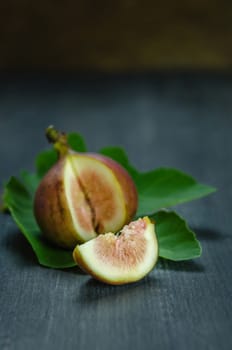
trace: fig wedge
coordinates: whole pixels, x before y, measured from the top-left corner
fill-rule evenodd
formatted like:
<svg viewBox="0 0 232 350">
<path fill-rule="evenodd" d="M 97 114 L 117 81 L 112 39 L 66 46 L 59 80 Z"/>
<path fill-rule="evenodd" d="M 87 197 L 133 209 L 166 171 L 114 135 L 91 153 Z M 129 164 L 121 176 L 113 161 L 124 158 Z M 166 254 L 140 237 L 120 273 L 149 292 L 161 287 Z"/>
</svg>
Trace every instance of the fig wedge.
<svg viewBox="0 0 232 350">
<path fill-rule="evenodd" d="M 81 245 L 77 245 L 73 252 L 74 259 L 79 266 L 93 277 L 98 280 L 108 284 L 117 285 L 135 282 L 141 279 L 149 273 L 154 267 L 158 258 L 158 244 L 155 232 L 154 222 L 153 224 L 148 217 L 144 217 L 132 222 L 128 225 L 124 226 L 120 233 L 116 235 L 112 233 L 107 233 L 99 236 Z"/>
</svg>

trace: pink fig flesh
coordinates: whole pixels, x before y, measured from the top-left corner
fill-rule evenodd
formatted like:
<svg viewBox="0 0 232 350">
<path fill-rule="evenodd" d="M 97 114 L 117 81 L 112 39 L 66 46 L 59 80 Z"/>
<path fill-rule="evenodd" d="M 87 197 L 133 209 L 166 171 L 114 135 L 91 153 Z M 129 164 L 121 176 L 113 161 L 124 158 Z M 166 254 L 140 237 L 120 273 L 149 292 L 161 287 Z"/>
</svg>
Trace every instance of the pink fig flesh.
<svg viewBox="0 0 232 350">
<path fill-rule="evenodd" d="M 81 245 L 77 245 L 73 252 L 74 259 L 81 268 L 95 278 L 106 283 L 116 285 L 135 282 L 141 279 L 149 273 L 154 267 L 158 258 L 158 243 L 156 237 L 154 225 L 147 216 L 142 219 L 139 219 L 130 223 L 123 228 L 120 235 L 115 235 L 111 233 L 100 235 L 92 240 Z"/>
</svg>

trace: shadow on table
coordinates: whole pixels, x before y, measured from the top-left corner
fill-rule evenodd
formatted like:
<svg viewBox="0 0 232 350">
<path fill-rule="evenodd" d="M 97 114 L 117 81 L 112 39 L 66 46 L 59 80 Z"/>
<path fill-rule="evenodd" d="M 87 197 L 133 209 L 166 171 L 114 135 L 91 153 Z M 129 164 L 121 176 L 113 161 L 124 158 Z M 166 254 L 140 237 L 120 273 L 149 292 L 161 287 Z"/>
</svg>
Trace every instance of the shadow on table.
<svg viewBox="0 0 232 350">
<path fill-rule="evenodd" d="M 15 229 L 14 229 L 12 230 L 11 230 L 10 234 L 5 237 L 4 238 L 4 242 L 7 246 L 9 250 L 13 253 L 15 258 L 18 260 L 20 260 L 23 264 L 27 264 L 29 266 L 38 265 L 38 262 L 31 246 L 24 236 L 19 230 Z"/>
<path fill-rule="evenodd" d="M 203 265 L 194 261 L 189 261 L 175 262 L 166 260 L 160 258 L 156 268 L 147 276 L 141 280 L 135 283 L 116 286 L 112 285 L 108 285 L 97 281 L 90 277 L 90 279 L 81 285 L 77 298 L 75 298 L 75 302 L 88 305 L 99 303 L 104 306 L 116 301 L 119 299 L 126 303 L 131 301 L 132 299 L 136 300 L 149 298 L 150 292 L 154 296 L 158 297 L 166 287 L 166 277 L 162 275 L 165 271 L 197 273 L 204 273 L 205 270 Z M 160 271 L 157 273 L 157 269 Z"/>
<path fill-rule="evenodd" d="M 202 241 L 222 241 L 232 236 L 209 228 L 193 228 L 193 230 L 196 234 L 197 239 L 201 242 Z"/>
<path fill-rule="evenodd" d="M 105 304 L 114 300 L 114 301 L 118 298 L 123 298 L 124 301 L 139 297 L 145 298 L 146 293 L 152 289 L 154 293 L 160 293 L 161 289 L 160 280 L 156 277 L 150 275 L 135 283 L 128 284 L 115 286 L 116 285 L 108 285 L 97 281 L 91 278 L 85 283 L 81 286 L 79 294 L 76 300 L 78 303 L 85 304 L 89 305 L 90 303 L 101 302 Z"/>
</svg>

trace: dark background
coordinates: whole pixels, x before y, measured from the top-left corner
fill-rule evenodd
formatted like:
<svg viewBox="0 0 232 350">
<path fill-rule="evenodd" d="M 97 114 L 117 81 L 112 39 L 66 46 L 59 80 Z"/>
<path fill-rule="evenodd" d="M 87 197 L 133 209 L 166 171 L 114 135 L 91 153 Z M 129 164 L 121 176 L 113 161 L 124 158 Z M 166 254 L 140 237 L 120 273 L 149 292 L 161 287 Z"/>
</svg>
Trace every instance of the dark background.
<svg viewBox="0 0 232 350">
<path fill-rule="evenodd" d="M 232 57 L 231 39 L 232 33 L 232 3 L 227 0 L 178 0 L 174 1 L 168 0 L 127 0 L 109 1 L 105 0 L 93 1 L 87 0 L 72 1 L 42 0 L 38 3 L 27 0 L 9 0 L 0 4 L 0 11 L 1 49 L 0 67 L 4 69 L 21 68 L 63 69 L 67 70 L 94 69 L 108 71 L 156 69 L 179 68 L 183 67 L 205 69 L 231 69 Z"/>
<path fill-rule="evenodd" d="M 0 348 L 4 350 L 45 349 L 154 349 L 232 349 L 231 329 L 232 325 L 231 309 L 232 289 L 231 257 L 232 251 L 230 214 L 232 197 L 231 177 L 232 163 L 231 131 L 232 127 L 231 20 L 231 3 L 224 1 L 175 1 L 156 1 L 80 2 L 42 1 L 38 4 L 27 1 L 11 1 L 0 4 L 0 160 L 0 180 L 2 185 L 11 175 L 18 175 L 21 169 L 33 170 L 35 155 L 47 146 L 44 129 L 51 124 L 64 131 L 78 131 L 85 137 L 89 150 L 94 151 L 108 145 L 118 145 L 124 147 L 132 163 L 140 170 L 148 170 L 162 166 L 173 167 L 189 173 L 201 182 L 219 188 L 214 195 L 173 208 L 186 219 L 202 244 L 203 252 L 202 257 L 193 261 L 175 263 L 160 260 L 156 268 L 143 280 L 135 284 L 116 287 L 99 284 L 76 269 L 62 270 L 45 269 L 39 265 L 29 245 L 8 215 L 0 214 L 0 322 Z"/>
</svg>

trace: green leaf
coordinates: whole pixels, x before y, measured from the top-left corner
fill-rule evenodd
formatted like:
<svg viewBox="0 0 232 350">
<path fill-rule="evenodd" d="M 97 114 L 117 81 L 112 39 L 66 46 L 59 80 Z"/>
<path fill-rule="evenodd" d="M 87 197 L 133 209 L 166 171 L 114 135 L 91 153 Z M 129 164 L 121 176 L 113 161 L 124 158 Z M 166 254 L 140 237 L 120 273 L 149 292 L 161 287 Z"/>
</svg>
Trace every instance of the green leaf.
<svg viewBox="0 0 232 350">
<path fill-rule="evenodd" d="M 21 171 L 20 176 L 21 181 L 25 187 L 25 188 L 30 194 L 33 197 L 36 190 L 40 181 L 40 179 L 39 175 L 32 173 L 30 173 L 24 170 L 25 171 Z"/>
<path fill-rule="evenodd" d="M 98 152 L 104 155 L 109 157 L 119 163 L 126 169 L 136 183 L 139 173 L 130 163 L 128 158 L 125 152 L 122 148 L 118 147 L 106 147 L 102 149 Z"/>
<path fill-rule="evenodd" d="M 56 162 L 58 158 L 57 152 L 53 149 L 49 150 L 47 150 L 40 153 L 36 158 L 36 170 L 37 174 L 41 179 L 48 171 Z"/>
<path fill-rule="evenodd" d="M 125 151 L 119 147 L 107 147 L 100 150 L 100 153 L 109 157 L 121 164 L 129 173 L 132 177 L 138 190 L 139 204 L 136 215 L 137 217 L 153 213 L 163 208 L 169 207 L 196 199 L 207 195 L 215 191 L 215 188 L 199 183 L 192 177 L 178 170 L 169 168 L 160 168 L 149 172 L 143 173 L 138 172 L 130 163 Z"/>
<path fill-rule="evenodd" d="M 31 245 L 40 263 L 45 266 L 56 268 L 62 268 L 75 266 L 72 256 L 72 252 L 50 245 L 43 237 L 35 220 L 33 213 L 33 201 L 35 192 L 41 179 L 54 164 L 58 158 L 56 151 L 52 149 L 39 154 L 36 159 L 36 173 L 34 174 L 25 171 L 21 172 L 20 180 L 14 177 L 11 178 L 4 187 L 4 200 L 3 207 L 8 209 L 16 223 Z M 174 169 L 166 169 L 162 168 L 145 173 L 140 173 L 131 165 L 125 152 L 121 147 L 106 147 L 99 152 L 113 159 L 122 165 L 129 173 L 132 177 L 138 189 L 139 201 L 139 207 L 137 212 L 137 216 L 152 214 L 162 208 L 171 206 L 198 198 L 215 191 L 215 189 L 211 187 L 197 183 L 192 177 Z M 168 212 L 160 211 L 152 216 L 156 221 L 156 229 L 159 242 L 160 256 L 172 260 L 181 260 L 194 258 L 199 256 L 201 252 L 200 246 L 193 233 L 187 226 L 184 220 L 173 212 Z M 68 135 L 68 143 L 72 149 L 81 152 L 85 152 L 86 148 L 85 143 L 80 134 L 72 133 Z"/>
<path fill-rule="evenodd" d="M 185 220 L 179 216 L 174 212 L 160 211 L 155 214 L 151 216 L 155 221 L 156 232 L 159 245 L 159 255 L 160 257 L 175 261 L 187 260 L 195 258 L 200 257 L 202 250 L 199 242 L 196 238 L 195 234 L 189 229 Z"/>
<path fill-rule="evenodd" d="M 204 185 L 199 183 L 190 176 L 178 170 L 169 168 L 161 168 L 156 170 L 140 174 L 136 181 L 139 197 L 139 207 L 136 215 L 140 216 L 153 213 L 160 209 L 172 206 L 189 201 L 205 196 L 215 191 L 215 188 Z"/>
<path fill-rule="evenodd" d="M 87 150 L 85 142 L 81 135 L 77 133 L 69 133 L 68 136 L 68 143 L 71 148 L 75 151 L 80 152 L 86 152 Z"/>
<path fill-rule="evenodd" d="M 72 252 L 50 245 L 43 237 L 38 227 L 33 214 L 33 191 L 29 192 L 22 183 L 16 177 L 11 177 L 5 187 L 4 196 L 4 200 L 14 220 L 19 228 L 31 245 L 41 265 L 53 268 L 64 268 L 71 267 L 76 265 L 72 257 Z M 30 186 L 28 182 L 28 188 L 32 188 L 36 183 L 31 181 L 33 176 L 30 180 Z M 28 175 L 24 175 L 24 180 L 29 179 Z M 34 181 L 36 181 L 34 177 Z"/>
</svg>

